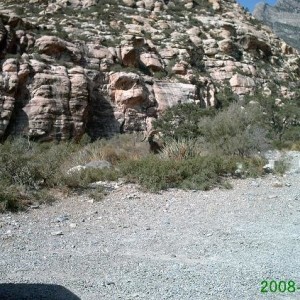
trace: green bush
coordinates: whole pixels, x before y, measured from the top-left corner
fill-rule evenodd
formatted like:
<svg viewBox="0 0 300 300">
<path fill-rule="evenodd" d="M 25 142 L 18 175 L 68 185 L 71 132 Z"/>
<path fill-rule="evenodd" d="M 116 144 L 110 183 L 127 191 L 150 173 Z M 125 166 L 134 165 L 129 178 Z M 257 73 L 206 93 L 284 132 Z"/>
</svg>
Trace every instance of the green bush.
<svg viewBox="0 0 300 300">
<path fill-rule="evenodd" d="M 193 139 L 203 135 L 202 128 L 199 127 L 199 121 L 206 116 L 211 116 L 215 115 L 217 111 L 213 108 L 209 109 L 203 108 L 199 105 L 195 103 L 188 104 L 180 104 L 170 108 L 168 108 L 160 118 L 154 122 L 154 128 L 162 132 L 165 137 L 177 140 L 186 138 L 187 139 Z"/>
<path fill-rule="evenodd" d="M 76 147 L 76 144 L 66 143 L 56 144 L 52 143 L 42 144 L 30 142 L 27 139 L 17 138 L 5 142 L 4 144 L 0 144 L 0 175 L 2 180 L 6 180 L 8 184 L 23 186 L 30 189 L 39 189 L 43 187 L 52 187 L 59 184 L 62 173 L 61 166 L 63 161 L 68 157 L 69 157 Z"/>
<path fill-rule="evenodd" d="M 204 109 L 195 104 L 186 104 L 173 107 L 167 110 L 160 120 L 156 121 L 154 125 L 156 129 L 162 132 L 166 139 L 171 138 L 178 140 L 183 138 L 192 139 L 197 139 L 197 151 L 202 150 L 211 153 L 218 153 L 222 155 L 233 155 L 248 156 L 257 151 L 265 149 L 268 145 L 266 135 L 266 131 L 261 124 L 262 113 L 258 107 L 249 105 L 243 109 L 238 103 L 233 103 L 223 110 L 209 109 Z M 168 145 L 166 151 L 169 150 Z"/>
<path fill-rule="evenodd" d="M 266 96 L 259 92 L 252 96 L 248 96 L 246 99 L 247 102 L 254 101 L 259 105 L 261 110 L 263 113 L 263 118 L 261 118 L 260 123 L 268 132 L 268 138 L 273 141 L 273 145 L 277 148 L 295 148 L 300 139 L 300 95 L 296 94 L 294 98 L 286 99 L 279 99 L 273 96 Z"/>
<path fill-rule="evenodd" d="M 229 156 L 200 156 L 183 160 L 162 160 L 157 156 L 152 155 L 139 160 L 129 161 L 123 162 L 120 166 L 121 173 L 129 182 L 138 183 L 144 188 L 151 191 L 156 191 L 164 189 L 177 187 L 177 188 L 206 190 L 216 186 L 225 184 L 228 187 L 224 176 L 233 175 L 237 167 L 237 163 L 242 163 L 245 170 L 245 175 L 251 176 L 255 176 L 262 173 L 264 162 L 259 159 L 242 159 L 238 157 Z"/>
<path fill-rule="evenodd" d="M 270 97 L 261 99 L 260 103 L 265 113 L 265 117 L 266 124 L 269 128 L 272 135 L 271 137 L 280 141 L 295 141 L 300 139 L 300 99 L 295 99 L 285 100 L 280 104 L 276 104 L 276 99 Z"/>
<path fill-rule="evenodd" d="M 281 175 L 283 175 L 289 168 L 289 164 L 287 160 L 286 159 L 282 159 L 280 160 L 275 162 L 275 166 L 274 170 L 276 174 L 277 173 Z"/>
<path fill-rule="evenodd" d="M 24 204 L 27 199 L 27 197 L 19 191 L 16 187 L 3 185 L 1 182 L 0 189 L 0 213 L 2 213 L 6 211 L 10 211 L 14 212 L 20 210 L 24 208 Z"/>
<path fill-rule="evenodd" d="M 121 177 L 128 181 L 138 183 L 144 188 L 153 191 L 175 187 L 189 189 L 208 189 L 220 185 L 227 187 L 231 187 L 225 179 L 234 174 L 238 163 L 242 163 L 244 175 L 253 176 L 262 173 L 262 159 L 243 158 L 233 155 L 234 151 L 230 150 L 230 155 L 224 155 L 225 149 L 204 155 L 203 146 L 210 142 L 214 145 L 225 146 L 217 144 L 221 141 L 219 136 L 223 136 L 235 130 L 232 123 L 228 119 L 229 109 L 224 117 L 221 113 L 211 116 L 197 124 L 197 128 L 202 134 L 202 139 L 190 138 L 180 138 L 174 139 L 168 138 L 166 147 L 160 155 L 149 155 L 147 142 L 142 143 L 139 135 L 125 135 L 117 136 L 109 140 L 104 139 L 89 144 L 86 137 L 82 144 L 66 143 L 35 143 L 21 138 L 11 139 L 0 145 L 0 212 L 8 210 L 14 211 L 24 208 L 33 203 L 50 203 L 55 200 L 51 192 L 53 188 L 61 188 L 65 187 L 79 191 L 88 187 L 90 183 L 98 181 L 109 180 L 114 181 Z M 102 159 L 110 161 L 115 167 L 110 169 L 84 169 L 80 171 L 66 172 L 72 167 L 85 164 L 92 161 Z M 104 194 L 102 190 L 93 190 L 89 196 L 100 200 Z M 235 126 L 241 129 L 241 124 L 234 122 Z M 242 124 L 247 117 L 243 116 L 240 120 Z M 192 122 L 187 122 L 188 126 L 193 126 Z M 203 127 L 208 131 L 204 135 Z M 207 124 L 211 129 L 205 128 Z M 207 138 L 211 136 L 212 142 Z M 208 140 L 203 142 L 203 137 Z"/>
<path fill-rule="evenodd" d="M 66 162 L 65 168 L 68 169 L 74 166 L 79 165 L 85 164 L 94 160 L 106 160 L 114 165 L 121 161 L 129 159 L 137 159 L 142 156 L 145 156 L 148 152 L 148 145 L 142 141 L 142 136 L 137 133 L 132 134 L 124 134 L 116 135 L 109 139 L 99 139 L 92 143 L 80 142 L 78 149 L 74 153 Z M 84 137 L 85 141 L 88 138 Z"/>
<path fill-rule="evenodd" d="M 26 139 L 20 138 L 10 139 L 0 145 L 0 201 L 1 211 L 9 210 L 14 211 L 24 208 L 28 204 L 35 202 L 40 203 L 50 203 L 54 201 L 54 197 L 49 192 L 49 188 L 61 185 L 64 172 L 63 173 L 62 164 L 65 159 L 70 156 L 77 146 L 75 144 L 63 143 L 59 144 L 49 143 L 42 144 L 30 142 Z"/>
<path fill-rule="evenodd" d="M 229 106 L 233 103 L 239 102 L 238 101 L 238 96 L 235 94 L 234 94 L 232 90 L 229 86 L 229 82 L 228 81 L 228 85 L 222 86 L 219 87 L 219 90 L 216 96 L 217 98 L 217 103 L 221 108 L 225 108 Z"/>
<path fill-rule="evenodd" d="M 27 190 L 22 186 L 10 185 L 6 185 L 6 182 L 1 182 L 0 189 L 0 213 L 4 213 L 6 211 L 10 211 L 15 212 L 26 209 L 29 205 L 33 204 L 49 204 L 53 203 L 56 199 L 49 191 L 45 189 L 37 190 Z"/>
<path fill-rule="evenodd" d="M 203 134 L 208 150 L 218 153 L 228 155 L 250 156 L 258 151 L 266 149 L 268 145 L 266 136 L 267 132 L 259 123 L 261 116 L 259 109 L 250 106 L 243 108 L 237 103 L 232 103 L 229 107 L 222 111 L 212 118 L 206 118 L 199 123 L 199 127 L 202 128 Z"/>
<path fill-rule="evenodd" d="M 104 198 L 107 194 L 107 193 L 104 188 L 100 186 L 96 188 L 91 190 L 92 191 L 88 193 L 89 197 L 93 199 L 94 201 L 98 202 L 104 199 Z"/>
</svg>

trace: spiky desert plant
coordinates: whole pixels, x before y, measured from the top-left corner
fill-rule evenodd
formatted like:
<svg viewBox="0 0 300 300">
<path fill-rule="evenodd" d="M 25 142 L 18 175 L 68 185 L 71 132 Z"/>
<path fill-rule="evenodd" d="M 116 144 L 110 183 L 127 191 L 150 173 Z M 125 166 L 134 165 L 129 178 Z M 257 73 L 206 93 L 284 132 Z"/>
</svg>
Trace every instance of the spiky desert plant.
<svg viewBox="0 0 300 300">
<path fill-rule="evenodd" d="M 167 159 L 182 160 L 195 157 L 200 155 L 201 152 L 200 141 L 195 139 L 185 138 L 184 138 L 176 140 L 174 139 L 169 140 L 166 144 L 166 145 L 162 150 L 160 157 L 163 159 Z"/>
</svg>

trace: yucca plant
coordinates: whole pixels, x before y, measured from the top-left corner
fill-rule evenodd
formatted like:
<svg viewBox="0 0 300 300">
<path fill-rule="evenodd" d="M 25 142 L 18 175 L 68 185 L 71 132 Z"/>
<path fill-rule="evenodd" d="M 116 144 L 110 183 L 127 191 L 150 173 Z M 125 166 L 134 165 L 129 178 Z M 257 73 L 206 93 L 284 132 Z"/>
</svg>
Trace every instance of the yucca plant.
<svg viewBox="0 0 300 300">
<path fill-rule="evenodd" d="M 160 154 L 161 159 L 167 159 L 182 160 L 195 157 L 200 155 L 201 151 L 200 149 L 201 149 L 199 140 L 187 138 L 183 138 L 178 140 L 172 139 L 168 141 L 167 140 L 166 146 L 165 146 Z"/>
</svg>

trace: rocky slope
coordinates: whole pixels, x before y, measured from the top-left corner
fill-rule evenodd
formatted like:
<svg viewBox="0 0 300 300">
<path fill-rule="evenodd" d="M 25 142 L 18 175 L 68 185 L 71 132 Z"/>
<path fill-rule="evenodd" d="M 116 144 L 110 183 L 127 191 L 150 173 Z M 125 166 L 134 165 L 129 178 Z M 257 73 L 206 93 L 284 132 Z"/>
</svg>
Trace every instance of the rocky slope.
<svg viewBox="0 0 300 300">
<path fill-rule="evenodd" d="M 300 0 L 278 0 L 274 6 L 269 5 L 266 3 L 259 3 L 255 8 L 253 14 L 255 17 L 271 27 L 275 33 L 289 44 L 297 49 L 300 49 L 300 42 L 298 36 L 300 25 Z"/>
<path fill-rule="evenodd" d="M 226 86 L 240 97 L 261 88 L 266 93 L 273 93 L 282 98 L 292 96 L 299 79 L 299 56 L 296 50 L 288 46 L 266 27 L 260 25 L 234 1 L 211 0 L 205 1 L 120 0 L 102 1 L 93 0 L 19 1 L 11 0 L 0 4 L 0 139 L 12 134 L 22 134 L 36 140 L 68 139 L 72 137 L 78 139 L 86 132 L 93 138 L 108 136 L 120 132 L 140 131 L 151 128 L 151 123 L 165 108 L 175 104 L 195 101 L 204 106 L 216 106 Z"/>
</svg>

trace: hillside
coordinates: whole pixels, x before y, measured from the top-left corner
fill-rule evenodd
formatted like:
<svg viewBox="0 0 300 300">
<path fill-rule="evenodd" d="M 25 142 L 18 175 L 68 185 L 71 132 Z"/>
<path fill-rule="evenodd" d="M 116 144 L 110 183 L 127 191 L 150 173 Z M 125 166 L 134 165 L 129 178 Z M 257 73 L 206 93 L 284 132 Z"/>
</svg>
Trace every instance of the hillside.
<svg viewBox="0 0 300 300">
<path fill-rule="evenodd" d="M 65 140 L 72 137 L 78 139 L 86 132 L 93 138 L 108 136 L 121 132 L 143 131 L 150 128 L 153 120 L 168 107 L 178 103 L 196 102 L 205 107 L 221 105 L 225 95 L 234 93 L 240 98 L 257 90 L 283 98 L 292 97 L 299 81 L 299 56 L 297 52 L 255 19 L 234 1 L 211 0 L 207 1 L 163 1 L 145 0 L 141 1 L 127 0 L 102 1 L 92 0 L 66 0 L 47 1 L 31 0 L 27 1 L 10 1 L 0 4 L 0 56 L 1 62 L 0 91 L 0 139 L 10 135 L 21 134 L 36 140 Z"/>
</svg>

